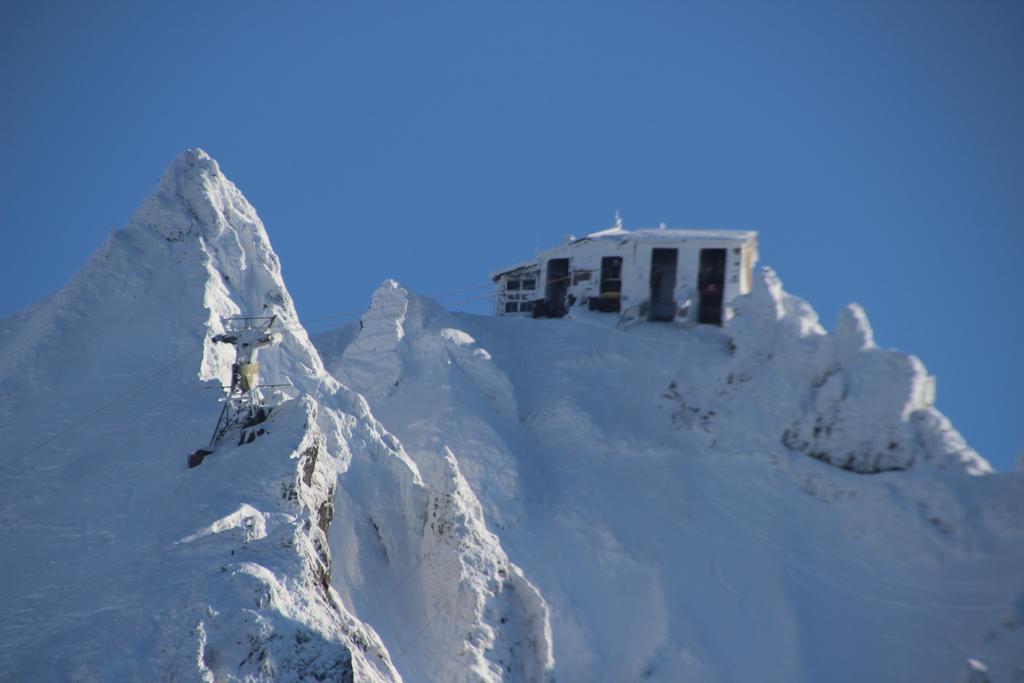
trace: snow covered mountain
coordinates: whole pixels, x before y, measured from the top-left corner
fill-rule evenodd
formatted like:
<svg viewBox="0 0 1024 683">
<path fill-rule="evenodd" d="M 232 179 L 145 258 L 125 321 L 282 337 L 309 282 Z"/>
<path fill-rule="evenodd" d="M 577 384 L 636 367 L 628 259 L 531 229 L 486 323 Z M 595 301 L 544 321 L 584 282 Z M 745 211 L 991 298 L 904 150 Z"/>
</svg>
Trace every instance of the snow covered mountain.
<svg viewBox="0 0 1024 683">
<path fill-rule="evenodd" d="M 640 323 L 621 330 L 606 315 L 584 312 L 557 321 L 454 314 L 388 280 L 378 289 L 358 326 L 309 338 L 299 323 L 263 226 L 248 203 L 207 155 L 195 149 L 179 157 L 124 229 L 115 232 L 64 290 L 0 324 L 0 606 L 0 680 L 719 681 L 1024 681 L 1024 474 L 995 474 L 932 406 L 936 384 L 916 358 L 876 347 L 865 313 L 855 305 L 843 310 L 832 332 L 767 269 L 724 329 Z M 219 407 L 217 386 L 229 378 L 232 350 L 211 341 L 231 315 L 277 315 L 284 340 L 260 353 L 264 382 L 285 385 L 268 420 L 244 438 L 227 438 L 199 467 L 187 469 L 184 455 L 207 443 Z"/>
<path fill-rule="evenodd" d="M 329 377 L 300 324 L 263 226 L 248 203 L 206 154 L 194 149 L 179 156 L 125 228 L 114 233 L 66 288 L 0 326 L 0 401 L 2 457 L 0 531 L 4 553 L 0 574 L 5 619 L 0 624 L 0 678 L 7 680 L 401 680 L 394 657 L 406 662 L 402 674 L 424 680 L 497 680 L 508 674 L 538 681 L 550 664 L 550 641 L 545 603 L 487 530 L 479 506 L 452 459 L 430 488 L 400 445 L 371 415 L 364 400 Z M 218 409 L 218 391 L 208 391 L 199 380 L 228 381 L 233 354 L 211 340 L 231 315 L 278 315 L 284 339 L 261 354 L 265 383 L 291 383 L 255 440 L 226 439 L 197 469 L 186 468 L 184 454 L 207 443 Z M 362 599 L 380 598 L 379 610 L 400 600 L 412 623 L 443 594 L 457 609 L 459 619 L 388 644 L 351 610 L 356 589 Z M 383 590 L 405 580 L 392 602 Z"/>
<path fill-rule="evenodd" d="M 829 335 L 806 303 L 785 293 L 778 278 L 767 269 L 725 329 L 647 324 L 618 329 L 608 316 L 584 311 L 562 320 L 499 318 L 452 314 L 388 281 L 379 289 L 352 342 L 349 330 L 315 338 L 329 369 L 339 380 L 369 397 L 375 414 L 401 441 L 417 464 L 453 452 L 510 556 L 521 565 L 550 605 L 556 667 L 560 680 L 769 681 L 888 681 L 1019 680 L 1024 673 L 1024 483 L 1021 473 L 996 475 L 931 405 L 935 385 L 917 358 L 875 347 L 866 315 L 857 305 L 846 308 Z"/>
</svg>

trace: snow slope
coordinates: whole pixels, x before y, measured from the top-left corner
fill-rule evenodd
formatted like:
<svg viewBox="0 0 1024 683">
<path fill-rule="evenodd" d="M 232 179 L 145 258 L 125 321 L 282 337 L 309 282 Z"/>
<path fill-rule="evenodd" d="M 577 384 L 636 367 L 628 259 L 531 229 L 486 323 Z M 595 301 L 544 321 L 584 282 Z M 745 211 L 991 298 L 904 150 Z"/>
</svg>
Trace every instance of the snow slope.
<svg viewBox="0 0 1024 683">
<path fill-rule="evenodd" d="M 557 321 L 456 315 L 386 280 L 358 327 L 309 338 L 299 323 L 266 232 L 251 206 L 204 152 L 190 149 L 171 164 L 153 193 L 61 291 L 0 325 L 0 680 L 720 681 L 1021 680 L 1024 669 L 1024 474 L 995 474 L 932 406 L 936 384 L 916 358 L 876 347 L 864 311 L 849 306 L 829 334 L 806 303 L 785 293 L 776 275 L 766 270 L 725 329 L 640 323 L 620 330 L 609 317 L 585 312 Z M 185 467 L 186 453 L 206 445 L 219 411 L 217 384 L 228 380 L 233 351 L 210 341 L 230 315 L 276 315 L 283 340 L 259 354 L 264 383 L 284 383 L 269 419 L 244 434 L 233 433 L 195 470 Z"/>
<path fill-rule="evenodd" d="M 115 231 L 65 289 L 0 324 L 0 600 L 0 680 L 401 680 L 403 669 L 426 672 L 410 680 L 498 680 L 510 670 L 524 679 L 542 680 L 551 664 L 546 605 L 485 527 L 478 505 L 452 457 L 437 459 L 445 474 L 427 485 L 401 446 L 371 415 L 364 400 L 328 375 L 295 314 L 267 235 L 254 210 L 206 153 L 190 149 L 171 164 L 156 188 L 122 230 Z M 186 468 L 185 454 L 207 443 L 220 407 L 216 385 L 229 379 L 233 350 L 210 341 L 228 315 L 276 315 L 284 341 L 261 352 L 262 381 L 292 385 L 280 393 L 270 418 L 244 440 L 231 433 L 198 469 Z M 405 583 L 401 599 L 410 617 L 440 594 L 453 591 L 459 612 L 431 621 L 430 648 L 416 650 L 416 640 L 387 643 L 357 615 L 371 597 L 385 596 L 399 574 L 425 557 L 427 548 L 435 570 Z M 397 662 L 388 651 L 401 644 Z"/>
<path fill-rule="evenodd" d="M 1024 668 L 1024 474 L 995 474 L 932 406 L 935 384 L 918 359 L 876 347 L 865 313 L 857 305 L 846 308 L 829 334 L 806 303 L 785 293 L 777 276 L 766 269 L 751 294 L 736 301 L 736 316 L 725 329 L 644 323 L 618 330 L 609 316 L 581 311 L 559 321 L 453 314 L 387 280 L 376 293 L 358 331 L 321 334 L 314 339 L 329 369 L 342 382 L 370 397 L 372 411 L 400 440 L 426 477 L 438 477 L 440 454 L 454 453 L 492 528 L 550 605 L 558 681 L 887 681 L 1022 680 Z"/>
</svg>

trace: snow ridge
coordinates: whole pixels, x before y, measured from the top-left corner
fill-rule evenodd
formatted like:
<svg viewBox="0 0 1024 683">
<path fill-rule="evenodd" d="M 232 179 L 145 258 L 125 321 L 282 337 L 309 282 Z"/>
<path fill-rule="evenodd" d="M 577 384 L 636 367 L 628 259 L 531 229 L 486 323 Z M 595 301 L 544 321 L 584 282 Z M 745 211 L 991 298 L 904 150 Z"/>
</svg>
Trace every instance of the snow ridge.
<svg viewBox="0 0 1024 683">
<path fill-rule="evenodd" d="M 335 470 L 320 423 L 329 419 L 313 399 L 306 397 L 278 406 L 256 441 L 221 448 L 189 477 L 190 494 L 209 506 L 209 501 L 225 502 L 220 479 L 234 477 L 246 500 L 236 510 L 177 541 L 176 552 L 192 577 L 183 605 L 175 595 L 158 642 L 162 643 L 151 675 L 212 680 L 347 680 L 392 681 L 401 679 L 377 635 L 346 611 L 330 587 L 331 563 L 326 534 L 332 517 Z M 196 562 L 197 553 L 207 561 Z M 249 475 L 240 481 L 239 472 Z"/>
<path fill-rule="evenodd" d="M 438 389 L 458 393 L 508 423 L 519 420 L 516 392 L 508 377 L 496 367 L 491 355 L 466 331 L 457 327 L 461 324 L 437 303 L 408 292 L 393 280 L 387 280 L 373 293 L 371 305 L 348 344 L 339 349 L 339 335 L 329 333 L 318 338 L 318 344 L 332 374 L 345 384 L 373 400 L 391 425 L 414 419 L 424 424 L 425 432 L 417 432 L 417 437 L 402 442 L 427 480 L 443 482 L 448 477 L 443 465 L 450 451 L 442 443 L 453 422 L 462 423 L 457 435 L 461 445 L 459 452 L 472 451 L 473 457 L 460 460 L 460 468 L 476 492 L 487 488 L 489 499 L 502 499 L 499 505 L 488 505 L 487 516 L 499 529 L 512 523 L 520 513 L 516 505 L 518 468 L 512 453 L 504 447 L 487 421 L 479 420 L 468 430 L 463 424 L 472 414 L 452 414 L 446 402 L 434 402 L 430 396 Z M 415 405 L 433 407 L 414 415 L 390 412 L 393 405 L 385 399 L 399 391 L 402 378 L 415 379 Z M 418 437 L 430 432 L 430 445 Z"/>
</svg>

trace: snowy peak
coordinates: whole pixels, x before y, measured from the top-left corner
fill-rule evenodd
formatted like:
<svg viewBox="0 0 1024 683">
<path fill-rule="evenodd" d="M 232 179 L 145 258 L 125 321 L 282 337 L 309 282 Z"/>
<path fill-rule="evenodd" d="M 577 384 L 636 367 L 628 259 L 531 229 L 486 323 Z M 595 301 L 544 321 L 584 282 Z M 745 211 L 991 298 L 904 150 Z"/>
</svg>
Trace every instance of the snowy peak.
<svg viewBox="0 0 1024 683">
<path fill-rule="evenodd" d="M 132 235 L 148 232 L 172 245 L 182 243 L 179 252 L 167 252 L 176 262 L 191 265 L 180 251 L 189 252 L 203 264 L 216 281 L 200 283 L 208 290 L 221 289 L 233 299 L 239 314 L 251 316 L 280 314 L 295 320 L 294 308 L 281 280 L 280 263 L 270 244 L 266 231 L 255 210 L 238 189 L 221 171 L 216 161 L 200 149 L 190 149 L 182 153 L 168 166 L 157 186 L 132 216 L 123 232 Z M 211 305 L 213 297 L 207 296 L 205 303 Z"/>
<path fill-rule="evenodd" d="M 159 676 L 207 680 L 275 680 L 355 676 L 362 680 L 398 680 L 382 643 L 339 604 L 329 585 L 331 563 L 326 537 L 336 479 L 347 447 L 337 432 L 348 394 L 326 407 L 318 401 L 338 391 L 300 327 L 276 257 L 256 212 L 207 154 L 192 149 L 176 159 L 124 228 L 113 233 L 67 286 L 42 303 L 0 325 L 0 439 L 4 443 L 0 497 L 10 502 L 0 514 L 0 544 L 11 553 L 0 574 L 4 602 L 23 616 L 5 622 L 0 633 L 0 668 L 23 680 L 151 680 Z M 184 456 L 208 442 L 220 408 L 217 392 L 207 391 L 197 379 L 228 379 L 235 352 L 230 346 L 211 343 L 226 316 L 277 316 L 282 342 L 263 353 L 263 382 L 290 381 L 296 389 L 249 438 L 224 438 L 199 469 L 187 469 Z M 25 607 L 39 582 L 57 587 L 45 604 Z M 37 539 L 60 535 L 59 553 Z M 374 427 L 348 418 L 371 438 Z M 42 495 L 17 495 L 31 483 Z"/>
<path fill-rule="evenodd" d="M 0 545 L 10 552 L 11 562 L 0 563 L 0 600 L 18 615 L 0 625 L 0 668 L 22 679 L 147 680 L 161 672 L 194 680 L 400 680 L 388 650 L 397 647 L 402 669 L 420 669 L 425 680 L 497 680 L 516 667 L 536 679 L 551 665 L 545 601 L 504 554 L 497 537 L 488 532 L 469 487 L 452 497 L 449 478 L 425 481 L 402 445 L 371 415 L 366 400 L 328 375 L 297 316 L 266 232 L 254 209 L 205 152 L 191 149 L 177 158 L 123 229 L 114 232 L 67 286 L 40 304 L 0 324 L 0 441 L 4 444 L 0 475 Z M 208 444 L 221 404 L 200 380 L 229 381 L 234 346 L 212 342 L 230 316 L 273 318 L 281 342 L 259 351 L 261 384 L 285 384 L 264 421 L 226 432 L 196 468 L 186 468 L 186 455 Z M 365 320 L 369 329 L 399 345 L 406 293 L 389 281 Z M 465 609 L 439 627 L 432 600 L 443 590 Z M 397 614 L 406 617 L 380 640 L 374 624 Z M 465 573 L 432 573 L 426 565 L 443 560 L 446 567 L 470 566 Z M 427 531 L 435 501 L 445 534 Z M 473 671 L 463 671 L 455 657 L 462 651 L 472 654 Z M 44 605 L 35 599 L 40 585 L 57 586 Z M 417 636 L 427 616 L 438 633 Z M 124 657 L 108 657 L 111 644 L 123 648 Z M 38 543 L 41 537 L 60 538 L 59 546 Z"/>
<path fill-rule="evenodd" d="M 185 150 L 166 168 L 157 186 L 131 218 L 129 225 L 150 227 L 169 241 L 178 241 L 190 235 L 198 235 L 208 239 L 215 239 L 227 229 L 246 228 L 266 241 L 266 237 L 255 211 L 234 184 L 223 175 L 217 162 L 204 151 L 198 148 Z"/>
<path fill-rule="evenodd" d="M 153 269 L 167 273 L 170 287 L 184 287 L 191 302 L 205 308 L 205 342 L 200 377 L 228 382 L 231 351 L 210 342 L 213 336 L 224 331 L 222 320 L 231 317 L 275 317 L 275 328 L 283 331 L 283 346 L 265 351 L 268 367 L 280 368 L 281 372 L 264 377 L 267 383 L 283 383 L 286 377 L 296 377 L 295 385 L 312 393 L 333 389 L 335 382 L 327 376 L 303 329 L 297 323 L 297 314 L 281 275 L 280 263 L 256 211 L 235 185 L 224 175 L 216 161 L 201 149 L 188 149 L 177 157 L 167 168 L 155 189 L 143 202 L 121 233 L 121 238 L 146 253 Z"/>
</svg>

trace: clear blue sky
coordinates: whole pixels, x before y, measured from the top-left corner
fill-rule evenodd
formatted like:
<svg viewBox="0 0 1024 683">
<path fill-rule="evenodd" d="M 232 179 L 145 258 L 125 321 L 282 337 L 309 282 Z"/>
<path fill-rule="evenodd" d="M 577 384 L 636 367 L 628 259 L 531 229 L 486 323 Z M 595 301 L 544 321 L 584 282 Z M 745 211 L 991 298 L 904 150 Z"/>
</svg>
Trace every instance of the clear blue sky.
<svg viewBox="0 0 1024 683">
<path fill-rule="evenodd" d="M 0 273 L 0 316 L 5 317 L 62 286 L 113 228 L 122 225 L 173 157 L 186 147 L 205 147 L 256 206 L 283 261 L 285 279 L 304 317 L 364 308 L 374 287 L 387 276 L 425 294 L 485 283 L 490 269 L 530 256 L 537 247 L 608 225 L 618 208 L 629 226 L 754 228 L 761 232 L 762 262 L 776 268 L 789 290 L 811 301 L 829 328 L 842 304 L 855 300 L 866 307 L 880 344 L 916 353 L 938 378 L 938 405 L 978 450 L 1001 469 L 1010 469 L 1024 445 L 1021 261 L 1024 256 L 1024 3 L 1016 2 L 504 2 L 23 2 L 0 4 L 0 227 L 5 258 Z"/>
</svg>

